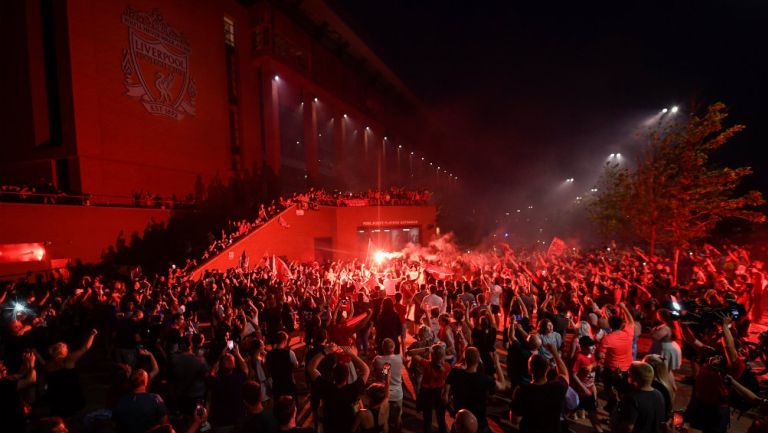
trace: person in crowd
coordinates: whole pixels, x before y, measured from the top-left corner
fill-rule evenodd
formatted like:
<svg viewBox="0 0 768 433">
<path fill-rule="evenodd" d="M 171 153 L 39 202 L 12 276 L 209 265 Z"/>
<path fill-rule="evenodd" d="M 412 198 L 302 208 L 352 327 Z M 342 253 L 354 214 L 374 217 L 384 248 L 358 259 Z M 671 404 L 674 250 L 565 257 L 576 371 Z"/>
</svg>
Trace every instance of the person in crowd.
<svg viewBox="0 0 768 433">
<path fill-rule="evenodd" d="M 380 372 L 385 375 L 389 385 L 388 401 L 389 423 L 389 429 L 398 433 L 401 429 L 403 401 L 404 397 L 402 375 L 404 365 L 402 356 L 395 351 L 395 343 L 390 339 L 385 339 L 382 343 L 382 355 L 376 356 L 372 362 L 374 372 Z"/>
<path fill-rule="evenodd" d="M 650 337 L 654 340 L 649 353 L 660 355 L 667 363 L 667 369 L 671 372 L 679 370 L 682 363 L 682 353 L 681 348 L 678 342 L 682 340 L 682 330 L 679 323 L 673 319 L 671 311 L 667 309 L 659 309 L 656 314 L 660 324 L 653 329 Z"/>
<path fill-rule="evenodd" d="M 676 387 L 672 378 L 670 379 L 671 374 L 668 369 L 666 361 L 659 355 L 653 354 L 644 356 L 643 361 L 651 366 L 654 371 L 654 378 L 652 383 L 652 387 L 660 392 L 664 398 L 665 410 L 665 418 L 669 419 L 672 415 L 676 393 Z"/>
<path fill-rule="evenodd" d="M 248 365 L 239 352 L 239 345 L 234 344 L 231 353 L 223 353 L 218 362 L 212 366 L 208 383 L 209 403 L 209 422 L 217 432 L 230 432 L 237 420 L 243 416 L 245 407 L 240 403 L 243 399 L 242 394 L 243 387 L 248 379 Z"/>
<path fill-rule="evenodd" d="M 277 429 L 277 422 L 270 411 L 264 408 L 262 396 L 262 388 L 260 383 L 256 381 L 250 380 L 243 384 L 241 393 L 246 414 L 237 420 L 233 433 L 274 433 Z"/>
<path fill-rule="evenodd" d="M 478 421 L 476 417 L 468 409 L 462 409 L 457 412 L 454 423 L 452 427 L 452 433 L 478 433 Z"/>
<path fill-rule="evenodd" d="M 616 417 L 612 431 L 618 433 L 665 433 L 667 429 L 667 418 L 665 414 L 664 399 L 660 392 L 652 386 L 654 375 L 653 369 L 649 364 L 639 361 L 634 361 L 630 366 L 628 373 L 628 380 L 632 390 L 627 394 L 622 396 L 617 409 Z"/>
<path fill-rule="evenodd" d="M 549 345 L 553 345 L 559 349 L 562 347 L 563 341 L 562 335 L 555 331 L 553 323 L 550 319 L 543 319 L 539 322 L 538 331 L 538 335 L 542 342 L 542 347 L 540 350 L 541 355 L 551 361 L 553 358 L 552 354 L 545 348 Z"/>
<path fill-rule="evenodd" d="M 25 404 L 20 394 L 22 391 L 35 384 L 37 379 L 35 367 L 35 357 L 34 353 L 30 351 L 23 355 L 23 365 L 17 374 L 8 374 L 8 370 L 4 361 L 0 360 L 0 407 L 3 408 L 3 427 L 10 433 L 23 433 L 25 430 Z"/>
<path fill-rule="evenodd" d="M 603 432 L 601 422 L 598 417 L 597 404 L 597 388 L 595 378 L 597 366 L 597 362 L 594 355 L 595 342 L 588 336 L 583 336 L 579 338 L 579 351 L 573 359 L 571 370 L 571 385 L 578 394 L 579 400 L 579 404 L 577 410 L 577 418 L 583 418 L 587 413 L 591 423 L 596 432 L 599 433 Z"/>
<path fill-rule="evenodd" d="M 450 372 L 447 378 L 444 393 L 446 401 L 452 401 L 454 410 L 466 409 L 476 416 L 478 424 L 478 432 L 483 433 L 490 432 L 487 421 L 486 413 L 488 398 L 498 389 L 504 389 L 504 379 L 500 367 L 496 372 L 495 380 L 478 370 L 480 363 L 480 354 L 476 347 L 468 347 L 464 354 L 464 365 L 460 367 L 454 367 Z"/>
<path fill-rule="evenodd" d="M 507 376 L 513 391 L 521 385 L 531 383 L 532 379 L 530 372 L 528 363 L 532 355 L 537 354 L 542 346 L 542 342 L 539 335 L 535 334 L 527 334 L 520 323 L 517 322 L 513 315 L 511 324 L 509 328 L 509 342 L 507 358 Z"/>
<path fill-rule="evenodd" d="M 394 353 L 400 353 L 400 339 L 402 335 L 403 327 L 400 316 L 395 310 L 395 305 L 392 298 L 386 298 L 382 301 L 381 310 L 375 322 L 377 347 L 381 347 L 382 343 L 385 339 L 389 339 L 394 342 L 395 346 Z"/>
<path fill-rule="evenodd" d="M 116 404 L 112 412 L 112 419 L 115 424 L 117 433 L 144 433 L 156 425 L 168 423 L 168 411 L 162 398 L 157 394 L 146 392 L 149 381 L 148 373 L 141 369 L 135 369 L 130 377 L 131 392 L 121 398 Z"/>
<path fill-rule="evenodd" d="M 479 352 L 481 357 L 482 365 L 482 371 L 490 377 L 495 376 L 497 369 L 498 357 L 496 351 L 496 342 L 497 330 L 494 324 L 492 315 L 490 311 L 486 309 L 479 312 L 479 319 L 475 322 L 475 326 L 472 332 L 472 343 Z"/>
<path fill-rule="evenodd" d="M 294 401 L 298 401 L 297 389 L 292 372 L 299 367 L 299 363 L 295 353 L 288 345 L 289 341 L 289 335 L 283 331 L 280 331 L 275 338 L 275 343 L 274 348 L 267 353 L 265 362 L 269 376 L 272 381 L 272 395 L 275 397 L 286 395 L 292 396 Z"/>
<path fill-rule="evenodd" d="M 389 433 L 388 423 L 389 415 L 387 402 L 389 398 L 388 392 L 389 388 L 388 369 L 385 368 L 384 373 L 385 379 L 384 383 L 373 383 L 366 388 L 363 398 L 363 408 L 357 412 L 353 424 L 352 431 L 362 433 Z"/>
<path fill-rule="evenodd" d="M 613 315 L 608 320 L 611 332 L 602 338 L 597 349 L 598 359 L 602 359 L 602 380 L 609 398 L 606 409 L 610 412 L 614 409 L 616 401 L 612 390 L 620 374 L 627 371 L 633 360 L 632 350 L 634 335 L 634 318 L 624 303 L 619 303 L 620 314 Z"/>
<path fill-rule="evenodd" d="M 429 348 L 409 350 L 409 355 L 414 356 L 414 361 L 420 364 L 424 371 L 420 389 L 417 398 L 417 409 L 423 413 L 423 433 L 432 433 L 433 412 L 437 419 L 438 433 L 446 433 L 447 429 L 445 418 L 446 405 L 443 396 L 443 391 L 447 377 L 450 371 L 450 366 L 445 360 L 445 348 L 440 344 L 436 344 Z M 429 353 L 429 357 L 424 357 L 425 352 Z"/>
<path fill-rule="evenodd" d="M 248 361 L 248 371 L 249 379 L 255 381 L 260 385 L 261 399 L 262 403 L 267 402 L 270 398 L 270 392 L 268 392 L 270 388 L 268 371 L 265 364 L 266 354 L 266 349 L 263 340 L 259 339 L 254 339 L 251 343 L 251 354 Z"/>
<path fill-rule="evenodd" d="M 274 415 L 278 425 L 277 432 L 284 433 L 309 433 L 311 431 L 297 426 L 296 421 L 297 404 L 293 397 L 285 395 L 277 399 L 274 408 Z"/>
<path fill-rule="evenodd" d="M 519 424 L 520 433 L 547 432 L 560 432 L 562 428 L 561 421 L 561 414 L 564 410 L 566 396 L 569 386 L 568 371 L 555 345 L 550 343 L 545 348 L 552 356 L 556 366 L 557 376 L 551 380 L 547 378 L 551 365 L 548 359 L 540 354 L 532 355 L 529 361 L 529 372 L 533 381 L 529 384 L 523 384 L 515 390 L 511 404 L 510 419 Z"/>
<path fill-rule="evenodd" d="M 205 400 L 206 396 L 206 382 L 209 370 L 208 366 L 205 360 L 192 352 L 192 339 L 191 335 L 186 335 L 180 339 L 179 346 L 179 352 L 171 356 L 170 365 L 170 380 L 173 392 L 180 410 L 185 414 L 190 415 L 196 407 L 198 403 Z"/>
<path fill-rule="evenodd" d="M 406 355 L 410 356 L 410 354 L 417 353 L 425 353 L 426 350 L 431 348 L 436 342 L 434 335 L 430 328 L 426 326 L 422 326 L 418 329 L 417 336 L 417 340 L 409 346 Z M 414 389 L 417 395 L 419 394 L 424 374 L 424 370 L 419 362 L 412 359 L 408 367 L 408 374 L 411 379 Z"/>
<path fill-rule="evenodd" d="M 97 329 L 92 329 L 83 345 L 70 353 L 67 343 L 60 342 L 50 345 L 48 352 L 51 358 L 45 363 L 48 396 L 51 415 L 66 418 L 73 415 L 85 407 L 85 398 L 78 372 L 75 368 L 75 364 L 91 347 L 97 333 Z"/>
<path fill-rule="evenodd" d="M 370 373 L 369 367 L 348 347 L 341 349 L 341 353 L 351 358 L 355 367 L 360 370 L 356 380 L 352 383 L 347 383 L 351 372 L 345 363 L 337 362 L 333 370 L 331 379 L 322 376 L 318 367 L 323 358 L 330 356 L 338 356 L 338 346 L 331 344 L 326 347 L 311 360 L 308 368 L 314 389 L 316 389 L 322 400 L 323 414 L 323 430 L 327 432 L 352 433 L 352 428 L 355 417 L 355 405 L 358 401 Z"/>
<path fill-rule="evenodd" d="M 692 426 L 701 430 L 705 433 L 726 433 L 730 424 L 730 413 L 729 402 L 730 392 L 725 380 L 726 376 L 742 379 L 747 367 L 744 361 L 738 354 L 733 337 L 730 330 L 731 316 L 723 316 L 721 325 L 723 351 L 719 351 L 702 343 L 694 337 L 692 342 L 698 351 L 702 365 L 695 378 L 692 395 L 686 410 L 686 418 Z"/>
</svg>

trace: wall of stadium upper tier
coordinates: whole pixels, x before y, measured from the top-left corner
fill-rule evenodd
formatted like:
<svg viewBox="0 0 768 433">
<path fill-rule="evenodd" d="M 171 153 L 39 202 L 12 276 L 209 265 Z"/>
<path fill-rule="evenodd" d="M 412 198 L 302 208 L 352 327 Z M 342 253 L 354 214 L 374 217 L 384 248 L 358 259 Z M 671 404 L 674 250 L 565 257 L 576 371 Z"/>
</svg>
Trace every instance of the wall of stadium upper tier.
<svg viewBox="0 0 768 433">
<path fill-rule="evenodd" d="M 418 230 L 418 242 L 425 245 L 436 232 L 436 209 L 431 206 L 384 206 L 338 207 L 322 206 L 315 210 L 300 210 L 292 206 L 262 226 L 238 241 L 197 268 L 191 277 L 198 278 L 206 271 L 225 269 L 238 266 L 244 252 L 251 267 L 263 263 L 263 257 L 277 256 L 290 260 L 305 261 L 320 260 L 324 258 L 345 259 L 357 258 L 364 260 L 368 251 L 370 238 L 372 247 L 386 249 L 391 240 L 384 239 L 392 230 Z"/>
<path fill-rule="evenodd" d="M 134 233 L 141 235 L 149 224 L 166 223 L 171 215 L 171 210 L 156 208 L 140 208 L 97 206 L 84 206 L 0 203 L 0 252 L 16 250 L 15 246 L 28 244 L 27 249 L 39 255 L 28 261 L 18 261 L 20 257 L 0 257 L 0 278 L 20 276 L 29 271 L 38 272 L 66 265 L 67 261 L 99 262 L 110 247 L 115 247 L 120 236 L 129 244 Z"/>
</svg>

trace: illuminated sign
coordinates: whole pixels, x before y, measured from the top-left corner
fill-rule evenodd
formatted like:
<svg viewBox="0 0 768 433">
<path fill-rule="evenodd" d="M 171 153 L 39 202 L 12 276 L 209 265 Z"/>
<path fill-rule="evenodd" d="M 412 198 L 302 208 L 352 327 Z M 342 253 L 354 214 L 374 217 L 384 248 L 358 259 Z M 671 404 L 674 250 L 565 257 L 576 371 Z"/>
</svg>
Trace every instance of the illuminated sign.
<svg viewBox="0 0 768 433">
<path fill-rule="evenodd" d="M 149 113 L 155 115 L 180 120 L 187 115 L 195 115 L 196 85 L 190 74 L 189 61 L 190 47 L 184 35 L 168 25 L 157 8 L 150 12 L 141 12 L 129 6 L 122 15 L 122 21 L 128 28 L 128 48 L 123 50 L 122 69 L 127 96 L 138 99 Z"/>
<path fill-rule="evenodd" d="M 418 220 L 393 220 L 389 221 L 363 221 L 362 224 L 363 227 L 380 226 L 411 226 L 419 224 Z"/>
</svg>

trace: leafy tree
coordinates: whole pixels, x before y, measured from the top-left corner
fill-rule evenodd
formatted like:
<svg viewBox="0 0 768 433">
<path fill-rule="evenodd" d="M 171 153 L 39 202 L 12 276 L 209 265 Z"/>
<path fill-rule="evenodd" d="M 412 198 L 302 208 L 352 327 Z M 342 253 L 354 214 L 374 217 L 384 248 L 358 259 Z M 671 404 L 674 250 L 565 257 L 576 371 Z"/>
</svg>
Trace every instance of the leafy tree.
<svg viewBox="0 0 768 433">
<path fill-rule="evenodd" d="M 749 167 L 733 168 L 716 166 L 710 162 L 711 155 L 737 133 L 744 129 L 744 125 L 723 126 L 728 114 L 724 104 L 717 103 L 710 106 L 702 116 L 690 115 L 687 121 L 671 125 L 663 130 L 655 129 L 649 136 L 649 143 L 642 153 L 633 171 L 609 166 L 601 178 L 602 188 L 592 207 L 594 220 L 601 224 L 612 224 L 613 218 L 620 223 L 622 215 L 635 235 L 649 243 L 650 253 L 654 254 L 657 243 L 669 244 L 674 250 L 674 270 L 676 281 L 679 253 L 693 241 L 705 237 L 723 218 L 738 218 L 753 222 L 765 222 L 765 215 L 749 208 L 765 203 L 759 191 L 751 191 L 743 195 L 734 196 L 735 189 L 743 178 L 753 172 Z"/>
</svg>

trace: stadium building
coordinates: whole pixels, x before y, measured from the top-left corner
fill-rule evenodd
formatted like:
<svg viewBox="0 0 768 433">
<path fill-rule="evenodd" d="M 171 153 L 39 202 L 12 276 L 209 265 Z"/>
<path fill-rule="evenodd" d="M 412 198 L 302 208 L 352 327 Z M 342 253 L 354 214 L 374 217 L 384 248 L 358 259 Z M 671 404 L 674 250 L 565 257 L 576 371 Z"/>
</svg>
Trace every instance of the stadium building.
<svg viewBox="0 0 768 433">
<path fill-rule="evenodd" d="M 394 185 L 435 190 L 450 187 L 456 180 L 423 152 L 438 147 L 438 133 L 414 96 L 330 6 L 321 1 L 175 0 L 10 0 L 4 3 L 4 40 L 20 42 L 7 44 L 4 64 L 0 184 L 49 185 L 54 190 L 87 195 L 89 205 L 130 204 L 137 192 L 182 200 L 200 200 L 211 186 L 235 177 L 257 179 L 273 193 L 300 191 L 312 186 L 357 190 Z M 57 242 L 38 238 L 42 227 L 30 225 L 25 213 L 40 215 L 41 204 L 28 211 L 18 205 L 0 204 L 6 208 L 0 243 L 46 243 L 55 250 Z M 117 230 L 131 232 L 151 220 L 164 220 L 157 210 L 113 209 L 108 218 L 116 223 L 103 229 L 113 243 Z M 81 207 L 64 216 L 61 205 L 53 212 L 62 224 L 61 240 L 73 231 L 67 224 L 106 218 Z M 375 220 L 415 221 L 407 215 L 382 216 Z M 353 233 L 371 218 L 362 217 L 349 228 Z M 434 226 L 434 217 L 421 230 L 422 240 Z M 79 253 L 69 252 L 58 255 L 69 260 Z"/>
</svg>

